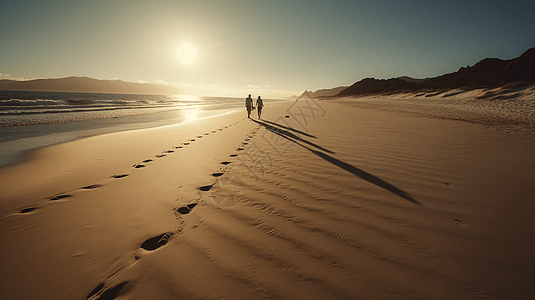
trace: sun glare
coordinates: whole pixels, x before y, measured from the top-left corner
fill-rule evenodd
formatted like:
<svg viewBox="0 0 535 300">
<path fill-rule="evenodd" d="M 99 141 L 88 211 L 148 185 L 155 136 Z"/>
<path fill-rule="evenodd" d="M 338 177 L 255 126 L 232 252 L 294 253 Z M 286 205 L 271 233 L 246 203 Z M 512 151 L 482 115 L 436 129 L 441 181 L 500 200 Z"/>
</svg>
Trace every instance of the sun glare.
<svg viewBox="0 0 535 300">
<path fill-rule="evenodd" d="M 184 122 L 188 122 L 193 121 L 197 119 L 201 112 L 199 109 L 185 109 L 187 110 L 183 110 Z"/>
<path fill-rule="evenodd" d="M 184 44 L 179 48 L 178 53 L 178 58 L 181 63 L 185 65 L 190 65 L 194 63 L 196 61 L 197 57 L 197 52 L 195 48 L 190 44 Z"/>
</svg>

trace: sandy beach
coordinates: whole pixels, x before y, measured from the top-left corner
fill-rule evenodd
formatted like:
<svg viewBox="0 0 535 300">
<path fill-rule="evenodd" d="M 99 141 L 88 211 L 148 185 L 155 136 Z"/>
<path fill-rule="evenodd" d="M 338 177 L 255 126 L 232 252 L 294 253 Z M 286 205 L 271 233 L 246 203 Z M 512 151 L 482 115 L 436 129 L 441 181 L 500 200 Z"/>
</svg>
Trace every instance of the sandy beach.
<svg viewBox="0 0 535 300">
<path fill-rule="evenodd" d="M 395 109 L 401 103 L 385 97 L 381 108 L 370 98 L 299 101 L 268 104 L 261 119 L 247 119 L 244 111 L 162 127 L 101 135 L 35 150 L 24 162 L 0 168 L 0 299 L 427 299 L 528 299 L 534 294 L 535 178 L 534 139 L 527 120 L 520 130 L 498 130 L 486 123 L 453 120 L 428 113 L 414 105 L 409 113 Z M 407 100 L 426 97 L 413 95 Z"/>
</svg>

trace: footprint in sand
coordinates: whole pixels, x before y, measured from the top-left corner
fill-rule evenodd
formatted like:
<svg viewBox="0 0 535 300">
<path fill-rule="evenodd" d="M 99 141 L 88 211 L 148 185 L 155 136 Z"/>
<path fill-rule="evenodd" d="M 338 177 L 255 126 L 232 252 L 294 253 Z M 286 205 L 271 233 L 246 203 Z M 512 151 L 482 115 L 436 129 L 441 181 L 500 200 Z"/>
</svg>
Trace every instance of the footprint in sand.
<svg viewBox="0 0 535 300">
<path fill-rule="evenodd" d="M 223 175 L 225 173 L 218 172 L 210 174 L 214 177 L 219 177 Z"/>
<path fill-rule="evenodd" d="M 153 161 L 152 159 L 146 159 L 148 160 L 144 160 L 143 163 L 147 163 Z"/>
<path fill-rule="evenodd" d="M 204 136 L 197 136 L 197 138 L 202 138 Z"/>
<path fill-rule="evenodd" d="M 95 185 L 91 185 L 87 186 L 81 188 L 83 189 L 87 189 L 85 190 L 93 189 L 97 188 L 101 186 L 100 184 L 93 184 Z"/>
<path fill-rule="evenodd" d="M 30 207 L 22 209 L 18 212 L 21 214 L 26 214 L 34 211 L 38 209 L 37 207 Z"/>
<path fill-rule="evenodd" d="M 239 155 L 236 154 L 231 154 L 230 157 L 235 157 Z"/>
<path fill-rule="evenodd" d="M 212 130 L 212 133 L 216 133 L 215 129 L 213 132 Z"/>
<path fill-rule="evenodd" d="M 195 141 L 195 139 L 191 139 L 188 141 L 193 141 L 191 142 Z"/>
<path fill-rule="evenodd" d="M 160 158 L 165 156 L 167 155 L 164 154 L 160 155 L 155 155 L 156 158 Z"/>
<path fill-rule="evenodd" d="M 148 239 L 141 244 L 140 247 L 141 248 L 148 251 L 153 251 L 167 244 L 167 243 L 169 239 L 173 234 L 172 232 L 167 232 L 162 234 Z"/>
<path fill-rule="evenodd" d="M 128 281 L 127 281 L 110 288 L 103 291 L 104 287 L 104 283 L 102 283 L 90 292 L 86 299 L 90 299 L 91 298 L 95 295 L 100 294 L 95 300 L 107 300 L 116 299 L 119 294 L 119 293 L 124 286 L 128 284 Z"/>
<path fill-rule="evenodd" d="M 55 196 L 50 198 L 50 201 L 54 201 L 70 197 L 72 197 L 72 195 L 57 195 Z"/>
<path fill-rule="evenodd" d="M 176 213 L 177 212 L 182 215 L 187 214 L 189 214 L 193 209 L 193 208 L 197 206 L 197 203 L 190 203 L 192 204 L 188 204 L 185 206 L 180 207 L 176 209 Z"/>
<path fill-rule="evenodd" d="M 174 151 L 172 150 L 168 150 L 164 151 L 164 153 L 174 153 Z"/>
<path fill-rule="evenodd" d="M 243 148 L 237 148 L 237 151 L 241 151 L 245 149 Z"/>
<path fill-rule="evenodd" d="M 228 161 L 223 161 L 225 162 L 221 162 L 221 164 L 226 165 L 232 163 Z"/>
<path fill-rule="evenodd" d="M 189 145 L 191 143 L 182 143 L 185 145 Z"/>
<path fill-rule="evenodd" d="M 214 186 L 212 185 L 205 185 L 207 186 L 202 186 L 198 188 L 199 190 L 204 191 L 208 191 Z"/>
<path fill-rule="evenodd" d="M 120 175 L 114 175 L 110 177 L 112 178 L 123 178 L 129 176 L 128 174 L 122 174 Z"/>
<path fill-rule="evenodd" d="M 146 167 L 144 166 L 146 165 L 137 164 L 132 166 L 137 169 L 142 168 Z"/>
<path fill-rule="evenodd" d="M 455 226 L 460 227 L 464 227 L 466 226 L 461 220 L 457 219 L 453 219 L 455 222 Z"/>
</svg>

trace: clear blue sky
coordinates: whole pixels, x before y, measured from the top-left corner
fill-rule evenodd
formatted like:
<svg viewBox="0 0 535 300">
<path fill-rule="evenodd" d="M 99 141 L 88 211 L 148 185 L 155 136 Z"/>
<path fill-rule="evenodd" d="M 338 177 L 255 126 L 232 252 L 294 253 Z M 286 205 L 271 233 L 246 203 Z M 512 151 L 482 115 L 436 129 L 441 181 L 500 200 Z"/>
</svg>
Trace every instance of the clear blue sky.
<svg viewBox="0 0 535 300">
<path fill-rule="evenodd" d="M 188 93 L 241 96 L 248 92 L 270 96 L 281 96 L 301 93 L 304 89 L 313 90 L 351 84 L 366 77 L 387 78 L 407 75 L 416 78 L 431 77 L 455 71 L 461 66 L 471 65 L 486 57 L 510 59 L 535 46 L 535 1 L 459 1 L 455 0 L 415 1 L 293 1 L 191 1 L 133 0 L 77 1 L 0 0 L 0 78 L 54 78 L 74 76 L 174 84 Z M 180 57 L 179 48 L 186 43 L 195 49 L 194 57 Z"/>
</svg>

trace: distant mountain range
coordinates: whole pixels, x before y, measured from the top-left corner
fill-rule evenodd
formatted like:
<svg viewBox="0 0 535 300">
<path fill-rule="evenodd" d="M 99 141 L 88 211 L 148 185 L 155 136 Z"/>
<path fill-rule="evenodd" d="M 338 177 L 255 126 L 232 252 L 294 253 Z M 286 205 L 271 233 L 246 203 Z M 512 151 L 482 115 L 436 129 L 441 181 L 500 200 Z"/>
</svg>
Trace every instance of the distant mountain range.
<svg viewBox="0 0 535 300">
<path fill-rule="evenodd" d="M 298 99 L 315 98 L 334 96 L 347 96 L 377 94 L 389 94 L 407 92 L 432 91 L 440 90 L 461 89 L 468 90 L 482 88 L 517 87 L 535 83 L 535 48 L 530 48 L 519 57 L 509 60 L 503 60 L 496 58 L 487 58 L 480 61 L 473 66 L 462 67 L 456 72 L 436 77 L 423 79 L 416 79 L 405 76 L 396 78 L 386 79 L 365 78 L 342 90 L 335 94 L 338 88 L 327 90 L 320 90 L 316 92 L 305 91 Z M 316 94 L 321 91 L 331 91 L 331 94 L 324 92 Z"/>
<path fill-rule="evenodd" d="M 118 80 L 101 80 L 85 77 L 66 77 L 68 78 L 48 79 L 39 79 L 24 81 L 5 80 L 0 80 L 0 90 L 16 90 L 39 91 L 75 92 L 113 93 L 136 94 L 180 94 L 181 92 L 178 88 L 170 86 L 164 85 L 145 83 L 135 83 Z"/>
</svg>

